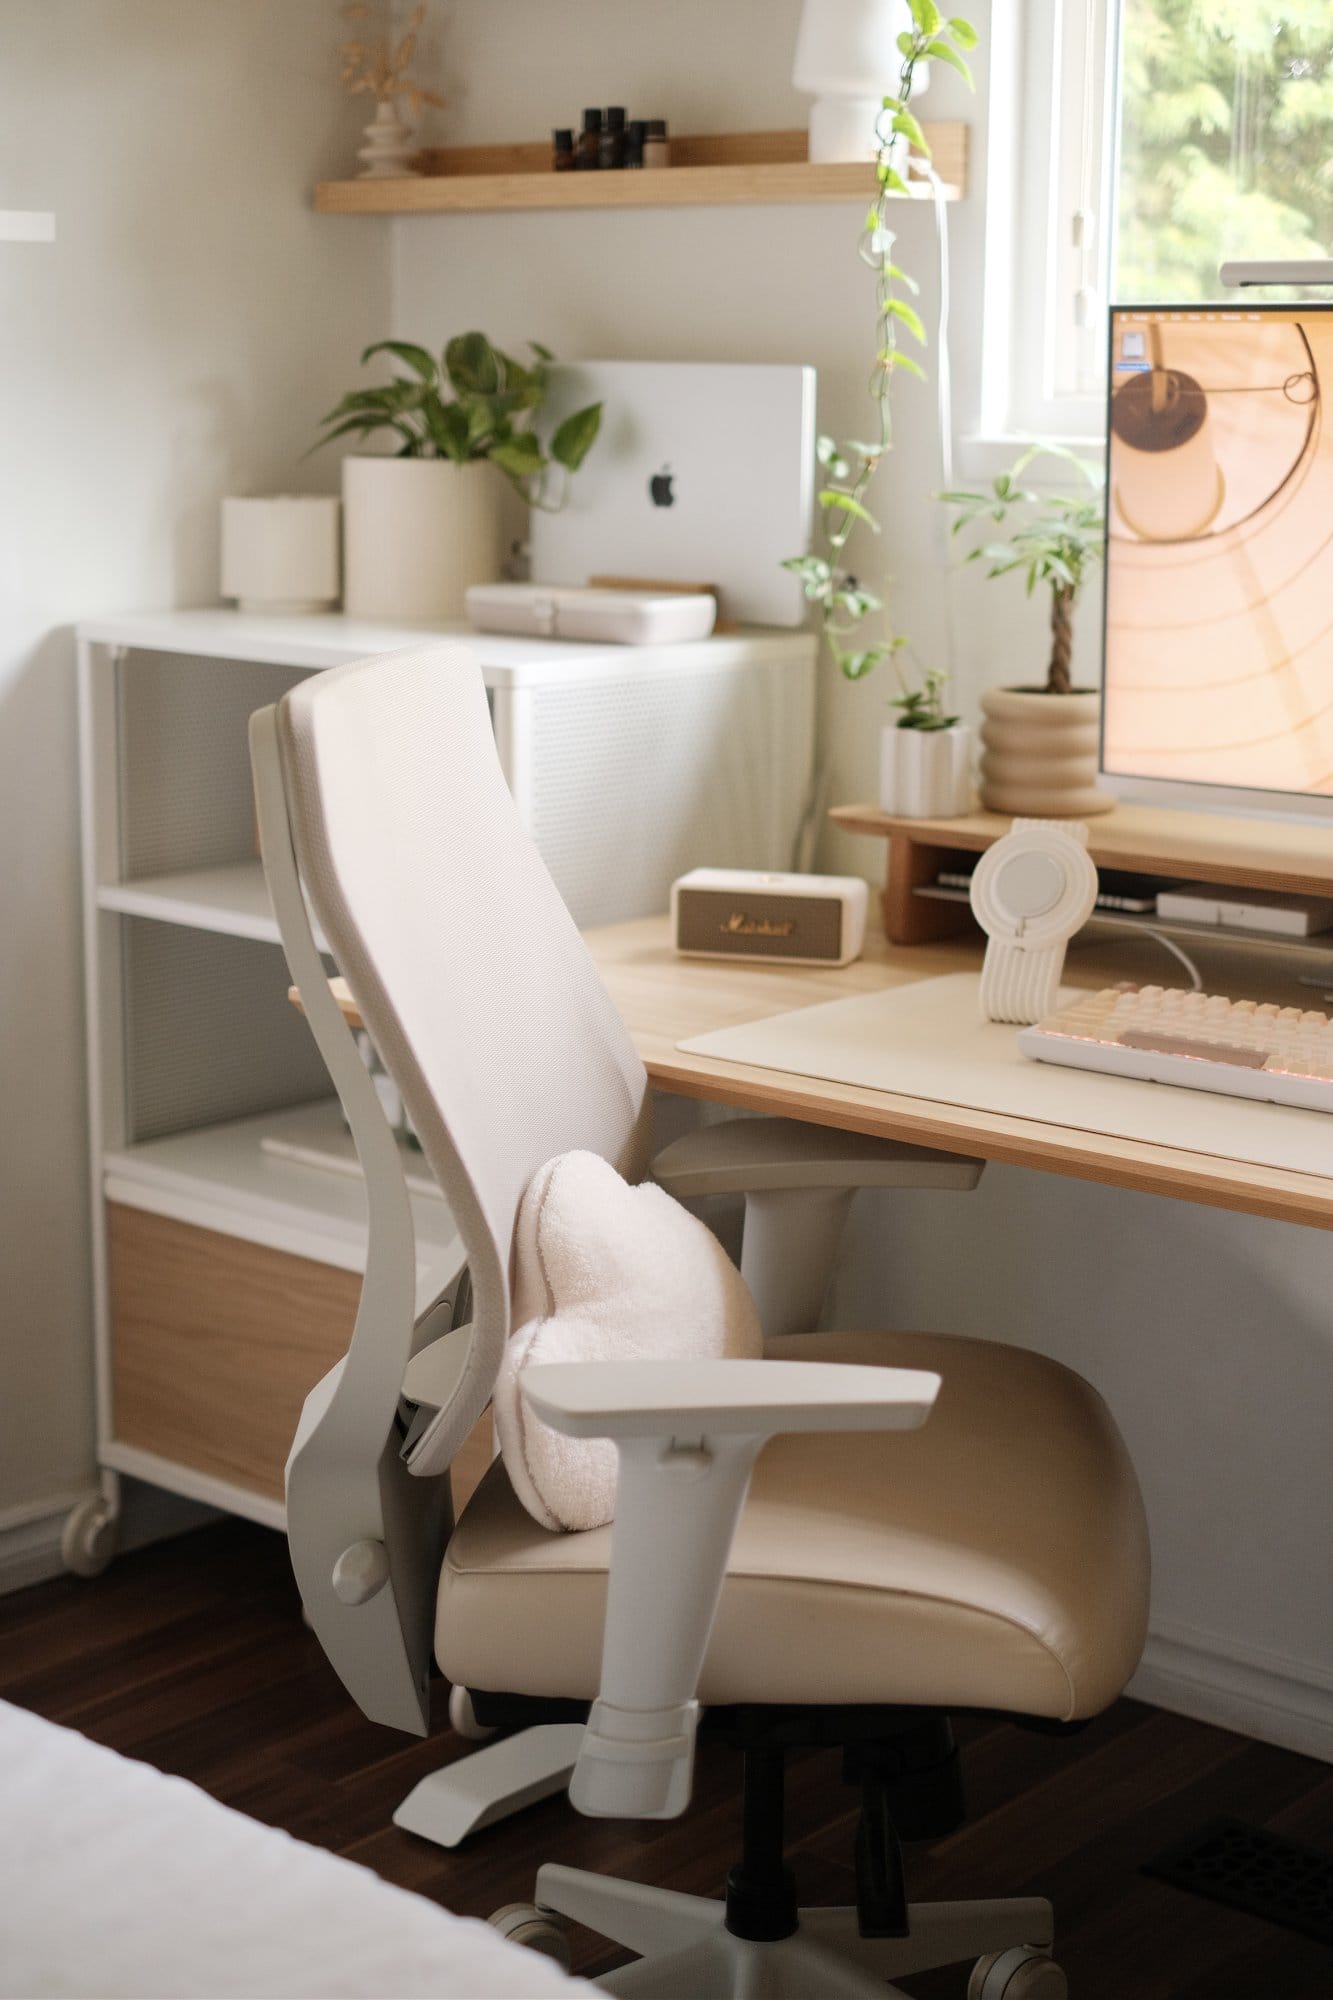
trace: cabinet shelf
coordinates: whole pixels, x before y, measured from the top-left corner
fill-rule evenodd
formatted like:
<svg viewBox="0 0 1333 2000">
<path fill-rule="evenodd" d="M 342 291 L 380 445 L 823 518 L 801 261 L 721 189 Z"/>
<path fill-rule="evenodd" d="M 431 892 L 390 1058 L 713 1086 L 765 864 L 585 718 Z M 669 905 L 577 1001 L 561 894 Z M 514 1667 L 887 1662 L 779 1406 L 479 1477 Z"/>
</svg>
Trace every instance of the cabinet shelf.
<svg viewBox="0 0 1333 2000">
<path fill-rule="evenodd" d="M 205 869 L 189 870 L 104 884 L 96 893 L 100 909 L 263 942 L 281 942 L 261 864 L 258 860 Z M 321 950 L 327 948 L 316 933 Z"/>
<path fill-rule="evenodd" d="M 807 133 L 799 130 L 686 136 L 672 139 L 673 166 L 665 170 L 606 173 L 552 172 L 549 147 L 545 143 L 428 150 L 416 156 L 421 171 L 407 178 L 321 182 L 315 189 L 315 208 L 325 214 L 418 214 L 864 201 L 874 196 L 876 181 L 871 163 L 812 164 L 807 157 Z M 934 165 L 949 200 L 959 199 L 966 192 L 968 127 L 958 120 L 925 125 Z M 930 184 L 921 178 L 906 199 L 930 199 Z"/>
<path fill-rule="evenodd" d="M 354 1272 L 363 1271 L 366 1251 L 366 1202 L 364 1182 L 336 1100 L 330 1099 L 185 1131 L 106 1152 L 102 1161 L 107 1199 Z M 462 1254 L 451 1217 L 437 1190 L 422 1187 L 411 1196 L 419 1269 L 419 1297 L 425 1305 L 454 1274 Z M 408 1162 L 414 1184 L 429 1175 L 418 1155 Z"/>
</svg>

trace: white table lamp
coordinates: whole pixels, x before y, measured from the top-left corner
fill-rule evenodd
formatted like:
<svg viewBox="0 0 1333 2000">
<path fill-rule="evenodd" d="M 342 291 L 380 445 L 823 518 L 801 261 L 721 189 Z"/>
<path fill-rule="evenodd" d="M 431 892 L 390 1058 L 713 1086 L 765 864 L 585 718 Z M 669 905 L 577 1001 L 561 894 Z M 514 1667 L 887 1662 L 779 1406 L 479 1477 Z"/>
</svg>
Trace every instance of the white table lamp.
<svg viewBox="0 0 1333 2000">
<path fill-rule="evenodd" d="M 809 117 L 809 160 L 816 162 L 871 160 L 876 156 L 875 122 L 885 93 L 897 91 L 902 59 L 897 36 L 914 25 L 907 0 L 804 0 L 797 39 L 792 83 L 814 98 Z M 928 83 L 928 65 L 917 69 L 913 96 L 919 95 Z"/>
</svg>

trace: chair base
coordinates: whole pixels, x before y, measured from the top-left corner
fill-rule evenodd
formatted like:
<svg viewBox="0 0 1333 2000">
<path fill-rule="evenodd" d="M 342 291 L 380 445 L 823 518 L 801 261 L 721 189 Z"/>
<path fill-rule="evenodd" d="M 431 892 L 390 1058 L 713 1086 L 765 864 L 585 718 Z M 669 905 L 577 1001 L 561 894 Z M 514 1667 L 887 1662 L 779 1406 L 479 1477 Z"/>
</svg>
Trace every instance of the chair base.
<svg viewBox="0 0 1333 2000">
<path fill-rule="evenodd" d="M 892 1940 L 861 1937 L 855 1907 L 801 1910 L 796 1931 L 786 1939 L 759 1943 L 735 1937 L 725 1928 L 725 1906 L 719 1902 L 548 1863 L 537 1874 L 536 1903 L 541 1909 L 558 1913 L 641 1955 L 634 1963 L 602 1976 L 595 1984 L 623 2000 L 719 2000 L 846 2000 L 885 2000 L 898 1990 L 885 1983 L 902 1976 L 1021 1947 L 1032 1948 L 1031 1968 L 1007 1979 L 1003 1990 L 1018 2000 L 1062 2000 L 1066 1983 L 1047 1954 L 1053 1932 L 1052 1905 L 1037 1898 L 909 1905 L 910 1935 Z"/>
<path fill-rule="evenodd" d="M 458 1846 L 467 1836 L 567 1787 L 584 1734 L 583 1724 L 543 1724 L 488 1744 L 428 1775 L 416 1785 L 393 1813 L 394 1825 L 447 1848 Z"/>
</svg>

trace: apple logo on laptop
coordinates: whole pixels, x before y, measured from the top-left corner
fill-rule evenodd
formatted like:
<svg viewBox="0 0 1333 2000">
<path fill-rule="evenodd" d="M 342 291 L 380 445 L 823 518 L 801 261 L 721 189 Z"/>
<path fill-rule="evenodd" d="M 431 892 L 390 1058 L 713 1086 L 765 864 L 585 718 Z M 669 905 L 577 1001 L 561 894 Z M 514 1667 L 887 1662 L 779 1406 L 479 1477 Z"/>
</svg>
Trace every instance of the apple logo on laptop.
<svg viewBox="0 0 1333 2000">
<path fill-rule="evenodd" d="M 669 466 L 665 466 L 650 478 L 649 485 L 650 498 L 654 507 L 665 508 L 674 505 L 673 478 Z"/>
</svg>

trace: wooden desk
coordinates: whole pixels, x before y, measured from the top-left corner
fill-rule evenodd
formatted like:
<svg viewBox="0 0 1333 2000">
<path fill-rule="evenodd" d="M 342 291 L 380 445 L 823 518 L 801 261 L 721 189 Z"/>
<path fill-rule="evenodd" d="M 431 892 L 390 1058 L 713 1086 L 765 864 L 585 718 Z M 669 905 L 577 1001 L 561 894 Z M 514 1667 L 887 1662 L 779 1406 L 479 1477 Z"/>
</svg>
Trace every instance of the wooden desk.
<svg viewBox="0 0 1333 2000">
<path fill-rule="evenodd" d="M 896 948 L 873 936 L 862 959 L 848 968 L 830 970 L 680 959 L 670 948 L 668 919 L 660 916 L 589 931 L 585 939 L 655 1086 L 669 1092 L 878 1136 L 927 1144 L 964 1154 L 1211 1206 L 1333 1229 L 1333 1122 L 1330 1118 L 1328 1178 L 1289 1172 L 1027 1120 L 684 1054 L 675 1046 L 680 1040 L 791 1009 L 979 967 L 980 949 L 969 941 Z M 1095 946 L 1070 961 L 1071 983 L 1097 985 L 1128 976 L 1123 950 L 1105 964 Z"/>
</svg>

